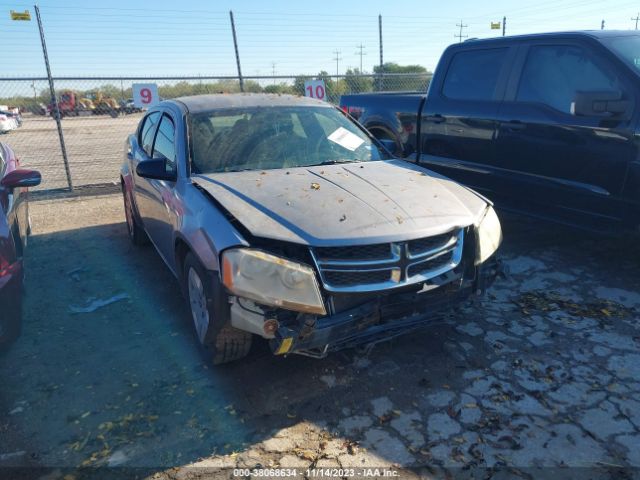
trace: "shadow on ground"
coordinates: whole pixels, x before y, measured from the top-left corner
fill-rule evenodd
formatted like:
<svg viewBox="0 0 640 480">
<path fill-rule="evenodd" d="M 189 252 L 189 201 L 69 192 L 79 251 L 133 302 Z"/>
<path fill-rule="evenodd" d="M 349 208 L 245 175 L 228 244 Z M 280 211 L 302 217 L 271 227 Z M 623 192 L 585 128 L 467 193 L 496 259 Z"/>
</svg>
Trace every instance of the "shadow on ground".
<svg viewBox="0 0 640 480">
<path fill-rule="evenodd" d="M 444 415 L 443 428 L 460 434 L 454 399 L 462 398 L 472 378 L 467 372 L 489 372 L 504 352 L 476 335 L 467 336 L 455 327 L 497 313 L 475 308 L 454 313 L 449 321 L 378 346 L 372 352 L 344 351 L 320 361 L 297 356 L 273 357 L 263 342 L 257 342 L 247 360 L 221 367 L 210 367 L 196 347 L 187 310 L 176 282 L 152 247 L 136 248 L 129 244 L 124 224 L 118 223 L 32 236 L 29 247 L 24 332 L 17 344 L 0 361 L 0 407 L 10 414 L 2 421 L 18 434 L 0 441 L 0 453 L 20 450 L 10 465 L 40 465 L 51 469 L 102 465 L 140 467 L 155 470 L 188 464 L 202 458 L 248 452 L 254 444 L 278 437 L 278 431 L 297 426 L 339 433 L 340 449 L 349 450 L 361 441 L 366 428 L 369 444 L 385 443 L 376 453 L 388 463 L 423 465 L 432 461 L 433 429 L 414 425 L 435 414 Z M 571 265 L 598 264 L 588 275 L 619 281 L 637 276 L 638 257 L 628 240 L 605 239 L 515 218 L 507 221 L 505 251 L 512 258 L 552 249 L 565 257 L 558 268 L 568 275 Z M 122 299 L 87 313 L 73 313 L 93 301 L 121 295 Z M 524 341 L 516 350 L 520 357 L 536 356 L 541 346 Z M 385 432 L 390 425 L 402 434 L 408 449 Z M 489 424 L 479 417 L 473 421 L 476 433 Z M 400 425 L 396 421 L 409 411 L 420 412 Z M 344 424 L 346 418 L 356 423 L 352 428 Z M 275 446 L 272 453 L 286 454 Z"/>
</svg>

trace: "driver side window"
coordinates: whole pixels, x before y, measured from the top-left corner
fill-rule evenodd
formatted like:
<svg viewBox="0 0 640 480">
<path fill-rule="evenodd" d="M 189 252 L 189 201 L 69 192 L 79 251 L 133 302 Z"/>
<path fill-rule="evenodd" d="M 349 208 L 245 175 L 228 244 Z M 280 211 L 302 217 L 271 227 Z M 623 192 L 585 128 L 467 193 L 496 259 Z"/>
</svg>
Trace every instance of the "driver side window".
<svg viewBox="0 0 640 480">
<path fill-rule="evenodd" d="M 169 116 L 163 115 L 158 128 L 154 143 L 152 159 L 165 159 L 165 168 L 167 172 L 174 172 L 176 167 L 175 142 L 175 128 L 173 122 Z"/>
<path fill-rule="evenodd" d="M 580 47 L 569 45 L 541 45 L 531 47 L 523 70 L 517 95 L 517 101 L 541 103 L 560 111 L 568 114 L 572 113 L 572 105 L 578 91 L 620 91 L 620 85 L 616 77 L 610 72 L 603 69 L 592 59 L 590 54 Z"/>
<path fill-rule="evenodd" d="M 149 157 L 152 157 L 152 148 L 154 136 L 156 129 L 157 124 L 160 119 L 160 112 L 153 112 L 146 117 L 138 139 L 138 142 L 140 146 L 145 152 Z"/>
</svg>

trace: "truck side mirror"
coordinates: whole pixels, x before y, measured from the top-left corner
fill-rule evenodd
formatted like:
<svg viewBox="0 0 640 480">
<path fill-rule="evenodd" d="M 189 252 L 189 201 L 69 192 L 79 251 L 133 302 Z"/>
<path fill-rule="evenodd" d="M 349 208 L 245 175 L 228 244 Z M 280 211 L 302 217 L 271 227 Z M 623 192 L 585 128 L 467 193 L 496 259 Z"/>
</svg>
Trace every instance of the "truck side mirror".
<svg viewBox="0 0 640 480">
<path fill-rule="evenodd" d="M 578 91 L 576 94 L 573 104 L 572 113 L 577 116 L 596 116 L 600 117 L 605 116 L 623 116 L 629 113 L 631 102 L 622 98 L 623 94 L 619 91 Z"/>
</svg>

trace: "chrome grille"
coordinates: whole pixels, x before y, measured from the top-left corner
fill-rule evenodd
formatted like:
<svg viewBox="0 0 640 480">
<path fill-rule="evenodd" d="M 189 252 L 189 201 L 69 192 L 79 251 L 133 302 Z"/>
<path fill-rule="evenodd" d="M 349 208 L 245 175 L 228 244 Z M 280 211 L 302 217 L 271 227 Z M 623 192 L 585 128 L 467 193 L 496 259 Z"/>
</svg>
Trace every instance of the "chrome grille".
<svg viewBox="0 0 640 480">
<path fill-rule="evenodd" d="M 464 230 L 460 229 L 439 235 L 401 242 L 356 246 L 334 247 L 317 247 L 312 249 L 312 254 L 324 286 L 328 291 L 339 292 L 364 292 L 380 290 L 426 281 L 454 268 L 461 262 L 464 234 Z"/>
</svg>

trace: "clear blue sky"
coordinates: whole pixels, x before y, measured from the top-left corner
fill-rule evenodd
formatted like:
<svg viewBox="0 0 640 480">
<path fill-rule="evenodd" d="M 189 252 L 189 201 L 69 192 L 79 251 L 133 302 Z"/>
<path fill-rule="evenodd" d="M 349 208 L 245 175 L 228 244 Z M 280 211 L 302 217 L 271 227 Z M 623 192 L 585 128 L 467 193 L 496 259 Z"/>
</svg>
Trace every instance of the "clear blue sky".
<svg viewBox="0 0 640 480">
<path fill-rule="evenodd" d="M 399 2 L 388 0 L 347 1 L 221 0 L 213 1 L 195 0 L 111 0 L 107 1 L 41 0 L 40 4 L 54 75 L 62 76 L 139 75 L 234 75 L 236 70 L 228 12 L 232 9 L 235 15 L 243 75 L 277 75 L 314 74 L 321 70 L 336 73 L 335 50 L 339 51 L 339 70 L 341 74 L 349 67 L 360 67 L 357 45 L 364 45 L 363 69 L 370 72 L 379 59 L 377 14 L 383 15 L 384 60 L 405 64 L 421 64 L 433 70 L 441 52 L 447 45 L 456 41 L 457 23 L 468 25 L 462 32 L 470 37 L 484 37 L 502 34 L 489 28 L 490 21 L 500 21 L 507 15 L 507 34 L 577 29 L 598 29 L 603 18 L 607 29 L 628 29 L 636 27 L 632 19 L 640 9 L 640 2 L 619 0 L 539 0 L 478 2 L 469 0 L 445 1 L 406 0 Z M 9 10 L 33 10 L 31 3 L 0 0 L 0 76 L 16 76 L 45 75 L 36 22 L 9 21 Z"/>
</svg>

